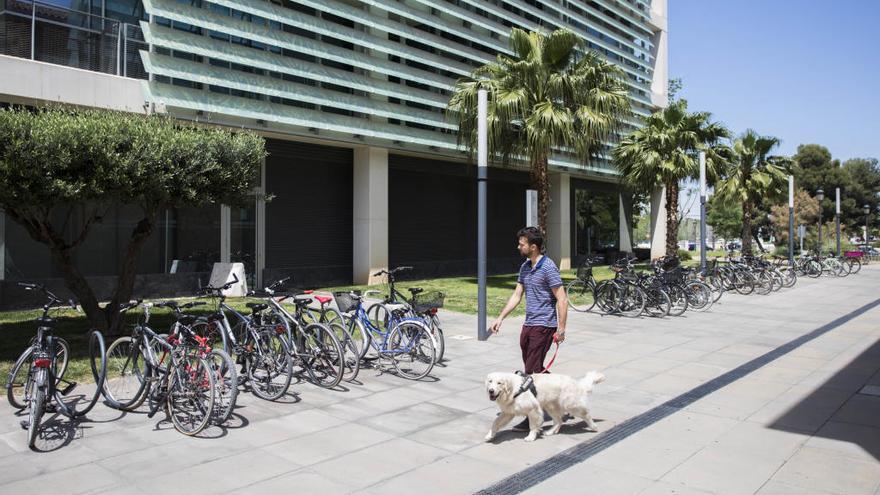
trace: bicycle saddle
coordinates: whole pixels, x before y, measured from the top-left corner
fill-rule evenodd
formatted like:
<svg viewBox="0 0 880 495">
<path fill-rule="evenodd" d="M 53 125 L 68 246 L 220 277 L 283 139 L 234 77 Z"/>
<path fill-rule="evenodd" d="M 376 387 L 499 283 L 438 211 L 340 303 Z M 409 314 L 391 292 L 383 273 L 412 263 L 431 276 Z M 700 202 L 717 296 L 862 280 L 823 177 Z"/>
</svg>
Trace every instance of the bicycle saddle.
<svg viewBox="0 0 880 495">
<path fill-rule="evenodd" d="M 251 308 L 252 312 L 256 313 L 264 310 L 268 308 L 268 304 L 262 303 L 257 303 L 249 302 L 251 303 L 246 303 L 246 307 Z"/>
<path fill-rule="evenodd" d="M 424 292 L 424 288 L 414 287 L 408 289 L 410 293 L 414 296 L 420 293 Z"/>
<path fill-rule="evenodd" d="M 405 304 L 399 303 L 390 303 L 385 305 L 385 307 L 389 312 L 404 311 L 409 307 Z"/>
<path fill-rule="evenodd" d="M 325 305 L 333 301 L 333 298 L 329 296 L 323 296 L 319 295 L 314 297 L 314 299 L 318 301 L 321 305 Z"/>
</svg>

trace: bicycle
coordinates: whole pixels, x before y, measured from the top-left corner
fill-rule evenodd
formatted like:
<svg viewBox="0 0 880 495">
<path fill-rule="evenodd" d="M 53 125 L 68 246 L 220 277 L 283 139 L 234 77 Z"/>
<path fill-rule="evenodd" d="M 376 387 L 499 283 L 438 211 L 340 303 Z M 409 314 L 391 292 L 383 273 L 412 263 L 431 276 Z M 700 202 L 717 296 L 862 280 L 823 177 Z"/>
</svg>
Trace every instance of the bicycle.
<svg viewBox="0 0 880 495">
<path fill-rule="evenodd" d="M 120 337 L 112 343 L 108 351 L 108 377 L 102 389 L 106 404 L 110 407 L 130 412 L 148 400 L 148 418 L 152 418 L 162 408 L 177 431 L 188 436 L 196 435 L 206 428 L 212 419 L 216 394 L 215 377 L 207 360 L 202 357 L 203 351 L 199 346 L 183 342 L 172 345 L 147 326 L 151 307 L 174 307 L 166 303 L 152 303 L 134 302 L 120 306 L 120 313 L 139 306 L 143 308 L 143 318 L 133 327 L 131 336 Z M 184 321 L 188 323 L 196 319 L 187 315 Z M 193 307 L 193 302 L 178 307 Z"/>
<path fill-rule="evenodd" d="M 407 306 L 406 316 L 423 319 L 425 324 L 430 330 L 437 352 L 437 362 L 441 362 L 445 354 L 445 336 L 439 318 L 438 311 L 443 305 L 446 295 L 439 291 L 426 291 L 419 287 L 412 287 L 407 290 L 412 295 L 408 298 L 396 289 L 396 284 L 395 274 L 413 269 L 409 266 L 402 266 L 389 270 L 381 270 L 373 275 L 377 277 L 385 276 L 388 284 L 388 293 L 381 303 L 374 304 L 368 309 L 368 314 L 372 314 L 372 321 L 378 328 L 387 328 L 390 314 L 386 306 L 403 304 Z"/>
<path fill-rule="evenodd" d="M 310 296 L 293 293 L 284 293 L 283 287 L 287 279 L 282 279 L 271 284 L 261 292 L 251 292 L 251 296 L 262 298 L 266 303 L 247 303 L 252 309 L 262 311 L 271 308 L 271 312 L 263 317 L 262 324 L 275 329 L 276 333 L 284 339 L 291 356 L 307 373 L 311 382 L 323 388 L 335 388 L 344 377 L 345 361 L 345 352 L 333 331 L 326 324 L 308 322 L 306 317 L 307 309 L 313 300 Z M 292 298 L 295 308 L 293 314 L 284 308 L 280 302 Z"/>
<path fill-rule="evenodd" d="M 363 298 L 370 294 L 380 294 L 381 291 L 367 291 L 362 295 L 358 292 L 335 292 L 334 296 L 341 311 L 353 314 L 349 321 L 349 330 L 358 325 L 363 328 L 369 336 L 368 342 L 379 358 L 386 358 L 391 360 L 397 375 L 409 380 L 419 380 L 428 375 L 436 362 L 436 348 L 429 329 L 422 319 L 405 316 L 409 309 L 405 304 L 387 304 L 386 308 L 391 314 L 386 328 L 382 329 L 372 323 L 363 306 Z"/>
<path fill-rule="evenodd" d="M 572 281 L 565 287 L 568 298 L 569 307 L 578 312 L 590 312 L 596 303 L 596 283 L 592 272 L 594 264 L 598 262 L 599 258 L 592 258 L 586 257 L 578 268 L 575 280 Z"/>
<path fill-rule="evenodd" d="M 306 290 L 301 294 L 311 296 L 321 306 L 317 309 L 312 307 L 306 307 L 303 316 L 305 320 L 311 323 L 317 323 L 326 325 L 334 332 L 343 350 L 345 370 L 343 374 L 343 380 L 353 382 L 358 376 L 365 346 L 366 336 L 360 333 L 356 336 L 349 332 L 346 327 L 343 315 L 329 306 L 334 300 L 333 296 L 315 295 L 313 290 Z"/>
<path fill-rule="evenodd" d="M 107 362 L 103 336 L 98 330 L 92 330 L 89 334 L 89 347 L 90 367 L 96 386 L 95 394 L 80 405 L 80 398 L 67 399 L 78 384 L 64 379 L 70 352 L 68 344 L 54 335 L 55 319 L 49 316 L 50 311 L 63 305 L 75 308 L 73 301 L 66 303 L 40 284 L 17 283 L 26 290 L 39 290 L 47 297 L 41 316 L 36 319 L 37 333 L 26 350 L 22 353 L 11 370 L 6 384 L 8 400 L 13 407 L 20 410 L 27 409 L 27 419 L 21 421 L 21 427 L 27 431 L 27 444 L 30 449 L 35 449 L 43 414 L 48 411 L 58 412 L 71 419 L 82 417 L 92 410 L 100 396 L 106 373 Z M 60 349 L 62 363 L 57 362 Z M 65 388 L 58 388 L 63 383 Z"/>
</svg>

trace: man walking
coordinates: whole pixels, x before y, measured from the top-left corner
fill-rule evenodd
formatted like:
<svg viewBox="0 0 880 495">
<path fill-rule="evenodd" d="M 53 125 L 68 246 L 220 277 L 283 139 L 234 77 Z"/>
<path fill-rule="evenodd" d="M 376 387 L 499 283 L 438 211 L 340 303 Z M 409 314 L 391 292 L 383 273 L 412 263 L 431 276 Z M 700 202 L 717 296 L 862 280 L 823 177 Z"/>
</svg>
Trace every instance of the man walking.
<svg viewBox="0 0 880 495">
<path fill-rule="evenodd" d="M 564 342 L 568 302 L 558 268 L 552 260 L 542 254 L 544 237 L 536 227 L 527 227 L 518 232 L 518 250 L 527 259 L 520 267 L 517 285 L 502 312 L 489 328 L 491 332 L 496 333 L 500 331 L 503 320 L 518 306 L 524 294 L 526 298 L 526 318 L 520 334 L 520 344 L 524 366 L 524 372 L 528 374 L 541 373 L 544 369 L 544 361 L 555 337 L 558 343 Z M 513 428 L 517 430 L 528 429 L 528 418 L 522 423 Z"/>
</svg>

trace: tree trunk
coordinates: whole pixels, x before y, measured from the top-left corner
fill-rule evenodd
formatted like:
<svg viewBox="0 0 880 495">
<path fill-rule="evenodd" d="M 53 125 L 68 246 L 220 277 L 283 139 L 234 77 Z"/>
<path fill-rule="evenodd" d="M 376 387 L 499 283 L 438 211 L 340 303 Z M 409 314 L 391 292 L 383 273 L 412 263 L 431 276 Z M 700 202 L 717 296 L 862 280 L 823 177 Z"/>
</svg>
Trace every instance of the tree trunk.
<svg viewBox="0 0 880 495">
<path fill-rule="evenodd" d="M 545 155 L 535 159 L 532 164 L 531 173 L 531 178 L 532 188 L 536 190 L 538 195 L 538 228 L 546 237 L 547 233 L 547 218 L 549 207 L 549 190 L 548 159 Z M 547 244 L 545 239 L 545 246 Z"/>
<path fill-rule="evenodd" d="M 679 226 L 678 217 L 678 205 L 679 187 L 677 182 L 670 182 L 665 185 L 666 203 L 666 255 L 675 255 L 678 250 L 678 230 Z"/>
<path fill-rule="evenodd" d="M 750 201 L 744 201 L 742 205 L 743 213 L 743 217 L 741 237 L 742 243 L 742 255 L 752 255 L 752 247 L 751 243 L 752 239 L 752 206 Z"/>
<path fill-rule="evenodd" d="M 102 310 L 99 306 L 97 297 L 84 276 L 75 265 L 71 251 L 66 249 L 61 249 L 50 243 L 49 247 L 52 258 L 57 263 L 63 274 L 65 285 L 74 295 L 85 313 L 91 328 L 105 332 L 107 328 L 107 322 Z"/>
<path fill-rule="evenodd" d="M 150 237 L 155 223 L 156 211 L 146 212 L 145 217 L 140 220 L 133 230 L 128 242 L 122 264 L 119 269 L 116 285 L 116 289 L 112 298 L 103 310 L 109 333 L 113 334 L 117 332 L 122 319 L 118 309 L 120 305 L 129 302 L 132 296 L 134 282 L 137 271 L 137 263 L 140 252 L 146 240 Z"/>
</svg>

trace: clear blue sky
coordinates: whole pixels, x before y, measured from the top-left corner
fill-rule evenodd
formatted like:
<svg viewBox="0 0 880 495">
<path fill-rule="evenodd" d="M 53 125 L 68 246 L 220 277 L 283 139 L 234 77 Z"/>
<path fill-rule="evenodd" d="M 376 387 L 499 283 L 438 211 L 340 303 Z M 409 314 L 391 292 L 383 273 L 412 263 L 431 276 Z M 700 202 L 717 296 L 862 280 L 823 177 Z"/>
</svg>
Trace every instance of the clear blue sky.
<svg viewBox="0 0 880 495">
<path fill-rule="evenodd" d="M 880 157 L 880 0 L 669 0 L 669 75 L 683 79 L 684 88 L 680 95 L 687 99 L 691 110 L 709 111 L 737 134 L 748 128 L 782 139 L 780 154 L 793 154 L 800 143 L 818 143 L 828 147 L 835 158 Z"/>
</svg>

